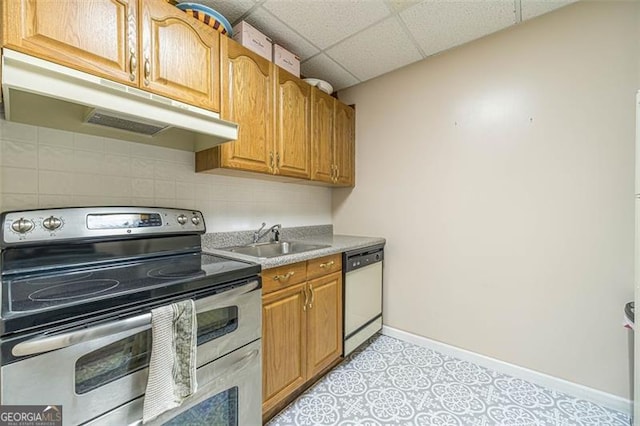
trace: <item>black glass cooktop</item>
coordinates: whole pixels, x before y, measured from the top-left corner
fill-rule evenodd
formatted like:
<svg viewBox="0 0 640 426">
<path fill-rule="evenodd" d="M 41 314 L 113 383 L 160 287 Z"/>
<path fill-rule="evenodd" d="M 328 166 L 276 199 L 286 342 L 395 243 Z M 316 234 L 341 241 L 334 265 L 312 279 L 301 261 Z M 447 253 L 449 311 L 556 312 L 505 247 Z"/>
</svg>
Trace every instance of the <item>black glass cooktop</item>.
<svg viewBox="0 0 640 426">
<path fill-rule="evenodd" d="M 125 305 L 138 301 L 145 301 L 190 291 L 208 288 L 257 275 L 261 269 L 258 265 L 202 253 L 192 253 L 157 258 L 134 262 L 118 263 L 107 266 L 71 269 L 43 274 L 23 274 L 17 277 L 5 277 L 2 282 L 3 299 L 2 303 L 3 333 L 31 327 L 93 312 L 107 308 Z"/>
</svg>

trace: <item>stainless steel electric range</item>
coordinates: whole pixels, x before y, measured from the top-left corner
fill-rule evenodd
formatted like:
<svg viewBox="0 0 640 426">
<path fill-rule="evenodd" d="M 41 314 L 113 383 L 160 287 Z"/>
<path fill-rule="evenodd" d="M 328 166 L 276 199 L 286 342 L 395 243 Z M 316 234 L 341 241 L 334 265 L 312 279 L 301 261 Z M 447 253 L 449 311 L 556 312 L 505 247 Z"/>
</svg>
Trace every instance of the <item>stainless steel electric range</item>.
<svg viewBox="0 0 640 426">
<path fill-rule="evenodd" d="M 151 309 L 189 298 L 195 300 L 198 328 L 197 365 L 198 391 L 177 408 L 162 415 L 154 424 L 195 424 L 248 425 L 261 423 L 261 288 L 258 265 L 207 254 L 201 251 L 200 235 L 206 231 L 203 216 L 199 211 L 161 208 L 119 207 L 96 207 L 5 212 L 0 216 L 1 230 L 0 348 L 1 352 L 0 383 L 0 405 L 62 405 L 64 425 L 89 424 L 140 424 L 151 348 Z"/>
</svg>

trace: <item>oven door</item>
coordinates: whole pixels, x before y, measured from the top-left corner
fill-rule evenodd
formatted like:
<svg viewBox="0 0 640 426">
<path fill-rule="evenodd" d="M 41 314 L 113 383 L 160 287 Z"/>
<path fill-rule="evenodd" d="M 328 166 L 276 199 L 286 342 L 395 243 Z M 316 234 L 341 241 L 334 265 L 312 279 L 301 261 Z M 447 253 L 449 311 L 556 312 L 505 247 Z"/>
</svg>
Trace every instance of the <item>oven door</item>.
<svg viewBox="0 0 640 426">
<path fill-rule="evenodd" d="M 150 312 L 119 319 L 93 326 L 85 325 L 58 334 L 37 336 L 29 340 L 16 344 L 12 349 L 13 355 L 34 355 L 1 367 L 1 386 L 2 392 L 0 404 L 21 405 L 62 405 L 64 410 L 64 424 L 73 425 L 93 419 L 143 395 L 145 391 L 147 379 L 147 368 L 150 357 L 151 335 Z M 253 281 L 226 291 L 195 299 L 197 315 L 198 331 L 197 365 L 202 366 L 237 348 L 259 339 L 261 332 L 261 294 L 259 281 Z"/>
<path fill-rule="evenodd" d="M 185 400 L 182 405 L 163 414 L 146 425 L 182 426 L 186 425 L 217 426 L 244 426 L 261 424 L 261 360 L 260 339 L 213 362 L 197 369 L 198 391 Z M 88 423 L 92 426 L 133 425 L 142 425 L 142 417 L 144 398 L 141 397 L 102 416 Z"/>
</svg>

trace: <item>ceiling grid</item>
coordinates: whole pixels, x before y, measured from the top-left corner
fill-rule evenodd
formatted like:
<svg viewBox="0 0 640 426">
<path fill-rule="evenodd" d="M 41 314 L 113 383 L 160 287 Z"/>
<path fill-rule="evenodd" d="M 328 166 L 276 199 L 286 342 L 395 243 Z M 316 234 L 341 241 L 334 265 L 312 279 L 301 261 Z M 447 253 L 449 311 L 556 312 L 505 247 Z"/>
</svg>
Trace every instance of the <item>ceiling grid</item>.
<svg viewBox="0 0 640 426">
<path fill-rule="evenodd" d="M 274 40 L 300 57 L 302 75 L 326 80 L 338 90 L 363 82 L 433 55 L 570 4 L 577 0 L 199 0 L 199 2 L 220 12 L 233 24 L 245 20 Z"/>
</svg>

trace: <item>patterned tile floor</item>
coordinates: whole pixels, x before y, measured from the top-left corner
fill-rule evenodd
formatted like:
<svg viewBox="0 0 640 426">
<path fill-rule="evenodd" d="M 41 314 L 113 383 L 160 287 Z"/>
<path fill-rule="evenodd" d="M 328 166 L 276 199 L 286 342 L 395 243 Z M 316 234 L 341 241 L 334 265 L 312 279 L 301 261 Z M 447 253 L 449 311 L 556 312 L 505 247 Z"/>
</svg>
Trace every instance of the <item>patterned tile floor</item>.
<svg viewBox="0 0 640 426">
<path fill-rule="evenodd" d="M 575 425 L 606 426 L 628 426 L 631 419 L 626 415 L 574 397 L 538 386 L 527 381 L 503 374 L 421 347 L 386 336 L 377 335 L 370 339 L 369 345 L 353 353 L 341 364 L 270 421 L 268 426 L 310 425 L 372 426 L 391 425 L 483 426 L 498 425 L 520 426 Z"/>
</svg>

